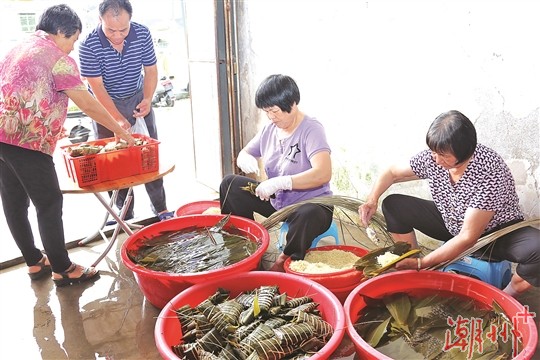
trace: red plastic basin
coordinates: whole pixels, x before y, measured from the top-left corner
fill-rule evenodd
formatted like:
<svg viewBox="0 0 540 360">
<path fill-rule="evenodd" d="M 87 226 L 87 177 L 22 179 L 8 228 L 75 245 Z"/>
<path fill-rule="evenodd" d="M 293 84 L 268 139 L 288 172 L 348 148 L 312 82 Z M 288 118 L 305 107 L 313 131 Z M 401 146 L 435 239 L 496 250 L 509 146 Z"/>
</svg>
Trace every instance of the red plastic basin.
<svg viewBox="0 0 540 360">
<path fill-rule="evenodd" d="M 493 300 L 498 302 L 510 319 L 525 319 L 521 321 L 517 321 L 515 325 L 517 330 L 522 334 L 523 350 L 513 359 L 531 359 L 536 349 L 538 338 L 538 334 L 534 319 L 523 316 L 526 308 L 512 297 L 506 294 L 497 288 L 489 284 L 467 276 L 438 271 L 400 271 L 378 276 L 365 281 L 359 285 L 350 293 L 345 302 L 344 306 L 348 335 L 353 342 L 358 356 L 362 359 L 391 359 L 379 352 L 363 340 L 352 326 L 358 319 L 358 314 L 366 305 L 360 294 L 375 298 L 395 293 L 402 292 L 420 296 L 441 290 L 453 292 L 458 296 L 466 296 L 490 307 Z"/>
<path fill-rule="evenodd" d="M 295 271 L 290 268 L 291 258 L 289 258 L 285 261 L 284 266 L 285 272 L 313 280 L 324 286 L 334 293 L 343 304 L 349 294 L 361 281 L 363 277 L 363 273 L 354 269 L 350 269 L 324 274 L 309 274 Z M 329 246 L 325 246 L 309 249 L 306 254 L 312 251 L 322 251 L 341 250 L 351 252 L 360 257 L 361 257 L 368 253 L 368 250 L 357 246 L 339 245 L 333 245 Z"/>
<path fill-rule="evenodd" d="M 163 359 L 179 359 L 171 350 L 171 345 L 177 345 L 182 335 L 178 318 L 174 310 L 186 305 L 194 307 L 214 293 L 220 287 L 231 291 L 230 297 L 234 297 L 241 292 L 264 286 L 278 285 L 281 293 L 286 292 L 290 297 L 311 296 L 315 302 L 319 303 L 318 309 L 323 317 L 334 329 L 334 333 L 326 345 L 310 359 L 328 359 L 340 344 L 345 334 L 345 322 L 342 304 L 330 291 L 321 285 L 308 279 L 284 273 L 256 271 L 230 276 L 195 285 L 185 290 L 176 296 L 162 309 L 156 322 L 154 334 L 156 345 Z"/>
<path fill-rule="evenodd" d="M 179 207 L 174 214 L 178 217 L 188 215 L 201 214 L 209 208 L 214 207 L 220 208 L 220 201 L 212 201 L 199 201 L 188 203 Z"/>
<path fill-rule="evenodd" d="M 219 269 L 195 273 L 175 274 L 150 270 L 143 267 L 131 261 L 127 254 L 128 250 L 136 250 L 147 241 L 165 231 L 176 231 L 194 226 L 205 227 L 211 227 L 224 217 L 221 215 L 188 215 L 153 224 L 140 230 L 129 237 L 123 244 L 121 250 L 121 258 L 126 267 L 133 271 L 138 284 L 142 292 L 149 302 L 156 307 L 161 309 L 174 297 L 183 290 L 195 284 L 232 274 L 239 274 L 257 269 L 264 254 L 268 247 L 270 239 L 267 229 L 255 221 L 242 217 L 232 216 L 224 228 L 226 230 L 232 227 L 238 228 L 244 236 L 255 242 L 259 243 L 258 249 L 251 256 L 236 263 Z"/>
</svg>

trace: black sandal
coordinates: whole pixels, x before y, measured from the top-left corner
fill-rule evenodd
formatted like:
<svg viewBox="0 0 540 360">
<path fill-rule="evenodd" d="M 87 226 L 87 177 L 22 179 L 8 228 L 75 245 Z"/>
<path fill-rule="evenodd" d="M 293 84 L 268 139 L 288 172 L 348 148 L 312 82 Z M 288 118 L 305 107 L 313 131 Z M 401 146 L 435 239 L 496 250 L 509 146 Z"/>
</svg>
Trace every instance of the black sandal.
<svg viewBox="0 0 540 360">
<path fill-rule="evenodd" d="M 78 266 L 74 262 L 65 272 L 55 273 L 63 277 L 59 279 L 52 278 L 56 286 L 59 287 L 70 285 L 77 284 L 91 280 L 97 280 L 99 277 L 99 271 L 92 267 L 88 268 L 83 268 L 83 273 L 80 277 L 76 278 L 70 278 L 69 274 L 74 272 Z"/>
<path fill-rule="evenodd" d="M 36 264 L 32 266 L 38 266 L 40 267 L 39 271 L 31 273 L 29 272 L 28 274 L 32 281 L 33 280 L 38 280 L 46 276 L 47 275 L 51 274 L 51 268 L 50 264 L 46 264 L 45 262 L 47 258 L 46 256 L 41 257 L 43 258 Z"/>
</svg>

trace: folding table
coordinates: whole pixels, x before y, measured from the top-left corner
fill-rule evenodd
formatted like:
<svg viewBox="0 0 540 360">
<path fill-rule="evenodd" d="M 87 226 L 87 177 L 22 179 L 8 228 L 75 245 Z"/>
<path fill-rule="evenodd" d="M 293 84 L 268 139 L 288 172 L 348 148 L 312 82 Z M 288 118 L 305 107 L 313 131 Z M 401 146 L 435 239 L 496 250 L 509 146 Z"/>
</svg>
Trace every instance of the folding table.
<svg viewBox="0 0 540 360">
<path fill-rule="evenodd" d="M 115 180 L 107 181 L 83 187 L 79 187 L 77 183 L 68 178 L 67 174 L 59 174 L 61 190 L 63 194 L 86 194 L 90 193 L 94 194 L 107 211 L 105 218 L 100 228 L 92 235 L 88 236 L 79 242 L 80 245 L 84 245 L 94 238 L 99 233 L 104 240 L 108 242 L 108 246 L 92 265 L 95 266 L 106 256 L 114 244 L 121 229 L 122 229 L 129 235 L 133 234 L 132 228 L 137 229 L 141 228 L 141 225 L 131 224 L 127 223 L 124 219 L 132 199 L 132 192 L 134 186 L 145 184 L 161 178 L 170 173 L 175 169 L 175 165 L 160 163 L 159 170 L 153 172 L 135 175 Z M 113 207 L 114 201 L 118 195 L 118 191 L 125 188 L 129 189 L 121 213 L 117 214 Z M 116 220 L 117 224 L 110 239 L 109 240 L 103 231 L 107 221 L 108 215 L 110 215 Z M 107 201 L 102 194 L 104 192 L 112 192 L 111 201 Z"/>
</svg>

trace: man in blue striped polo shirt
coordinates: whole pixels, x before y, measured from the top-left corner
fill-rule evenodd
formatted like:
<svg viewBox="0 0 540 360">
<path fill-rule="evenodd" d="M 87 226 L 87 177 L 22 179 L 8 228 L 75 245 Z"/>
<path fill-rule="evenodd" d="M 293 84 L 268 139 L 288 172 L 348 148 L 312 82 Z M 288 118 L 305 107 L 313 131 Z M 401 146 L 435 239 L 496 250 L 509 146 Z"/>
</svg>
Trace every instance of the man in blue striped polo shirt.
<svg viewBox="0 0 540 360">
<path fill-rule="evenodd" d="M 126 119 L 134 126 L 136 117 L 144 117 L 150 137 L 157 139 L 157 131 L 154 114 L 151 103 L 157 84 L 157 62 L 152 39 L 149 29 L 143 25 L 131 21 L 132 13 L 132 7 L 129 0 L 103 0 L 99 6 L 100 24 L 79 45 L 80 68 L 82 76 L 86 78 L 92 92 L 97 99 L 117 121 L 122 122 Z M 151 201 L 153 210 L 161 221 L 173 217 L 173 213 L 167 210 L 165 192 L 162 179 L 154 181 L 144 185 Z M 98 138 L 110 137 L 115 136 L 109 130 L 97 123 L 93 122 L 95 133 Z M 121 209 L 127 194 L 127 189 L 123 189 L 119 194 L 115 205 Z M 134 198 L 126 214 L 126 219 L 133 218 Z"/>
</svg>

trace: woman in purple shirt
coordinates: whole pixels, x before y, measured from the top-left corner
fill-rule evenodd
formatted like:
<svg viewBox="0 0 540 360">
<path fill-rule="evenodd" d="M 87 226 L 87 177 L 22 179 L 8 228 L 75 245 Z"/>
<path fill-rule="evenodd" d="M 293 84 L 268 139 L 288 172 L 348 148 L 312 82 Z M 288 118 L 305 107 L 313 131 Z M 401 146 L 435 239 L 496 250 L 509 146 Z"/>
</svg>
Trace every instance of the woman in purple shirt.
<svg viewBox="0 0 540 360">
<path fill-rule="evenodd" d="M 220 186 L 220 200 L 222 213 L 236 215 L 254 219 L 254 212 L 267 217 L 283 207 L 316 197 L 333 195 L 329 184 L 332 172 L 330 150 L 322 124 L 299 110 L 300 94 L 298 87 L 293 79 L 284 75 L 271 75 L 262 82 L 256 93 L 256 106 L 265 112 L 270 120 L 240 152 L 237 159 L 237 165 L 245 174 L 254 173 L 259 174 L 259 166 L 257 158 L 261 158 L 268 179 L 258 184 L 255 195 L 241 189 L 249 182 L 253 182 L 252 178 L 236 175 L 226 175 Z M 305 204 L 293 212 L 287 219 L 289 230 L 286 237 L 287 242 L 285 247 L 270 270 L 275 271 L 284 271 L 283 265 L 288 256 L 294 260 L 303 259 L 314 238 L 326 231 L 332 223 L 333 209 L 319 204 Z"/>
<path fill-rule="evenodd" d="M 524 220 L 512 175 L 502 158 L 492 149 L 477 143 L 476 131 L 471 121 L 459 111 L 449 111 L 438 116 L 429 128 L 426 139 L 429 150 L 422 151 L 411 159 L 409 164 L 389 167 L 376 182 L 364 205 L 359 208 L 360 219 L 366 226 L 377 209 L 379 198 L 393 183 L 422 179 L 428 179 L 432 200 L 426 200 L 399 194 L 388 195 L 383 201 L 382 208 L 388 230 L 396 241 L 405 241 L 417 247 L 415 229 L 435 239 L 444 241 L 443 245 L 421 259 L 404 259 L 396 265 L 398 269 L 419 269 L 430 267 L 454 258 L 474 245 L 480 237 Z M 504 291 L 514 296 L 531 288 L 540 286 L 540 230 L 532 227 L 523 227 L 499 238 L 477 252 L 499 260 L 507 260 L 518 264 L 511 281 Z"/>
</svg>

